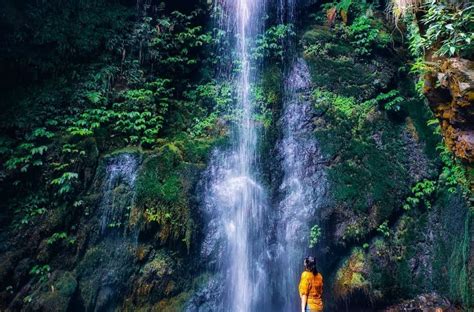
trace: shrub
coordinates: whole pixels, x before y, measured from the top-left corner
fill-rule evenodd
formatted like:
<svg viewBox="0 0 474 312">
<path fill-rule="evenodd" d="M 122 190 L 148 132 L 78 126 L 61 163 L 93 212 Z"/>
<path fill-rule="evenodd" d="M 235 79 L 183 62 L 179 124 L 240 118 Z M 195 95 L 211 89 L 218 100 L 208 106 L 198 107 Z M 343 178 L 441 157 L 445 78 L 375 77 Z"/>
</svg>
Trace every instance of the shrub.
<svg viewBox="0 0 474 312">
<path fill-rule="evenodd" d="M 391 36 L 383 30 L 382 25 L 380 22 L 363 15 L 355 19 L 355 20 L 349 27 L 348 31 L 351 42 L 355 49 L 356 53 L 362 56 L 366 56 L 372 54 L 373 49 L 380 48 L 384 48 L 388 45 L 391 40 Z"/>
<path fill-rule="evenodd" d="M 321 234 L 321 229 L 319 225 L 315 225 L 311 228 L 310 233 L 309 247 L 311 248 L 315 247 L 319 241 L 320 238 L 322 233 Z"/>
</svg>

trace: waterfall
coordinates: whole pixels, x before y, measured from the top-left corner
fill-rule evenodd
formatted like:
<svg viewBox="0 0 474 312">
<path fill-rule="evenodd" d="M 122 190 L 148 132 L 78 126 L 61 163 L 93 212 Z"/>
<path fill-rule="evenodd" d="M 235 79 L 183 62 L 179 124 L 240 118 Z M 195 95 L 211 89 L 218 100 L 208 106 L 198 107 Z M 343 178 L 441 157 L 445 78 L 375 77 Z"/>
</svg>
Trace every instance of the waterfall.
<svg viewBox="0 0 474 312">
<path fill-rule="evenodd" d="M 277 11 L 278 21 L 281 25 L 288 22 L 293 23 L 295 19 L 296 1 L 298 0 L 278 0 L 277 7 Z"/>
<path fill-rule="evenodd" d="M 100 220 L 100 231 L 102 236 L 106 236 L 108 231 L 109 232 L 116 228 L 124 228 L 127 223 L 127 213 L 131 210 L 135 197 L 135 182 L 137 175 L 139 160 L 133 155 L 124 153 L 108 159 L 105 170 L 106 175 L 103 183 L 102 192 L 102 199 L 99 206 Z"/>
<path fill-rule="evenodd" d="M 203 208 L 208 221 L 203 248 L 204 257 L 214 254 L 214 261 L 220 276 L 221 289 L 222 295 L 215 309 L 221 311 L 235 311 L 239 312 L 254 311 L 265 303 L 265 292 L 261 292 L 267 281 L 264 267 L 266 244 L 266 212 L 268 208 L 265 191 L 259 182 L 257 174 L 259 165 L 256 150 L 258 138 L 258 127 L 253 118 L 255 107 L 250 95 L 251 85 L 255 81 L 257 64 L 252 60 L 250 53 L 256 37 L 261 31 L 261 25 L 264 18 L 264 0 L 225 0 L 218 4 L 220 13 L 219 26 L 226 33 L 231 44 L 235 60 L 232 69 L 239 71 L 234 80 L 237 100 L 236 107 L 237 115 L 235 124 L 231 130 L 231 147 L 226 150 L 216 150 L 213 154 L 208 169 L 205 174 L 207 181 L 203 191 L 206 195 Z"/>
<path fill-rule="evenodd" d="M 303 258 L 310 255 L 315 256 L 314 251 L 309 250 L 309 234 L 312 226 L 318 224 L 317 215 L 326 200 L 326 192 L 328 188 L 325 172 L 325 161 L 318 142 L 314 136 L 313 112 L 311 98 L 311 77 L 308 66 L 302 58 L 298 58 L 295 43 L 285 39 L 283 43 L 287 51 L 284 64 L 285 72 L 283 108 L 282 115 L 279 121 L 279 127 L 283 137 L 276 143 L 283 177 L 278 192 L 278 199 L 277 216 L 274 222 L 275 231 L 272 268 L 273 287 L 272 291 L 273 311 L 297 311 L 300 307 L 300 300 L 297 287 L 303 268 Z M 296 11 L 298 0 L 278 0 L 278 22 L 282 24 L 295 24 L 297 20 L 297 15 Z"/>
<path fill-rule="evenodd" d="M 202 258 L 211 272 L 216 272 L 207 285 L 190 300 L 187 311 L 292 311 L 298 309 L 298 279 L 302 269 L 303 258 L 308 249 L 309 230 L 321 201 L 319 195 L 323 194 L 326 188 L 319 147 L 313 136 L 309 70 L 303 60 L 288 63 L 291 68 L 284 82 L 285 88 L 283 115 L 279 123 L 283 134 L 277 148 L 284 178 L 279 191 L 280 203 L 272 207 L 266 190 L 259 180 L 261 166 L 257 152 L 259 126 L 253 119 L 255 108 L 250 93 L 252 84 L 256 82 L 259 66 L 249 55 L 257 35 L 262 32 L 261 28 L 265 15 L 263 0 L 223 0 L 215 11 L 219 13 L 219 27 L 227 36 L 232 50 L 221 49 L 228 55 L 233 55 L 234 63 L 219 69 L 223 79 L 233 79 L 237 97 L 234 113 L 236 121 L 231 128 L 230 147 L 214 149 L 207 169 L 204 173 L 201 191 L 204 196 L 202 210 L 205 219 L 204 236 L 201 252 Z M 281 1 L 280 11 L 285 21 L 292 21 L 294 17 L 294 0 Z M 238 69 L 236 77 L 229 74 Z"/>
<path fill-rule="evenodd" d="M 98 171 L 96 181 L 102 183 L 97 186 L 101 196 L 96 209 L 94 221 L 97 222 L 96 231 L 90 231 L 90 247 L 78 266 L 82 272 L 79 281 L 80 289 L 90 294 L 86 307 L 87 311 L 116 311 L 129 287 L 127 283 L 134 270 L 134 265 L 138 234 L 138 228 L 132 220 L 132 213 L 135 197 L 135 184 L 140 164 L 140 156 L 135 154 L 121 153 L 102 159 L 103 169 Z M 93 270 L 89 267 L 92 260 L 94 264 Z"/>
<path fill-rule="evenodd" d="M 291 66 L 285 81 L 285 96 L 283 106 L 283 113 L 279 123 L 282 129 L 282 138 L 278 144 L 278 151 L 281 162 L 283 177 L 279 190 L 281 197 L 278 208 L 275 261 L 274 268 L 275 272 L 274 276 L 276 288 L 274 296 L 277 307 L 274 311 L 296 311 L 299 303 L 299 296 L 297 290 L 300 275 L 303 268 L 303 259 L 309 253 L 308 241 L 311 225 L 316 222 L 315 217 L 318 209 L 323 203 L 327 187 L 325 174 L 323 168 L 323 158 L 318 143 L 313 134 L 314 128 L 312 121 L 313 115 L 310 94 L 311 79 L 307 65 L 302 59 L 296 59 Z"/>
</svg>

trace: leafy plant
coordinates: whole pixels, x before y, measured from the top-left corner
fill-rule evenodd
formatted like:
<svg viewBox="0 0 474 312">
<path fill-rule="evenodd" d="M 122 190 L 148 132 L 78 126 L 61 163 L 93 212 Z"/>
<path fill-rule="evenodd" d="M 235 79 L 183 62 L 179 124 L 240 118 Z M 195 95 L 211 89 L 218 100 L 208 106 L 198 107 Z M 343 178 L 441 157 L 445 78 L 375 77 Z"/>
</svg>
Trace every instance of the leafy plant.
<svg viewBox="0 0 474 312">
<path fill-rule="evenodd" d="M 293 24 L 278 24 L 267 29 L 264 34 L 259 36 L 256 41 L 256 47 L 253 49 L 252 54 L 253 58 L 257 59 L 276 60 L 280 60 L 284 55 L 284 39 L 293 37 L 296 35 L 293 29 Z"/>
<path fill-rule="evenodd" d="M 423 7 L 426 11 L 422 19 L 422 23 L 427 27 L 425 34 L 426 46 L 431 47 L 439 47 L 435 53 L 441 56 L 445 55 L 449 56 L 460 55 L 472 53 L 474 46 L 474 5 L 469 5 L 466 7 L 450 6 L 443 1 L 435 0 L 427 0 Z"/>
<path fill-rule="evenodd" d="M 412 195 L 406 198 L 406 202 L 403 206 L 403 209 L 408 211 L 408 210 L 417 208 L 421 206 L 427 208 L 431 208 L 431 202 L 433 193 L 437 190 L 436 181 L 426 180 L 419 182 L 411 189 Z"/>
<path fill-rule="evenodd" d="M 26 135 L 22 142 L 12 150 L 7 150 L 11 155 L 4 165 L 7 170 L 15 171 L 18 170 L 23 173 L 25 173 L 32 167 L 40 167 L 44 164 L 43 160 L 49 148 L 51 141 L 56 135 L 52 132 L 43 127 L 35 129 Z"/>
<path fill-rule="evenodd" d="M 395 89 L 385 93 L 381 93 L 377 95 L 375 99 L 370 100 L 365 104 L 372 105 L 380 105 L 383 109 L 388 111 L 397 112 L 401 110 L 401 106 L 405 101 L 405 99 L 401 96 L 399 91 Z"/>
<path fill-rule="evenodd" d="M 48 245 L 53 245 L 57 243 L 59 241 L 65 241 L 68 245 L 72 245 L 75 244 L 75 239 L 68 236 L 66 232 L 56 232 L 58 233 L 54 233 L 51 237 L 49 237 L 46 241 Z"/>
<path fill-rule="evenodd" d="M 34 195 L 30 195 L 26 197 L 14 202 L 13 206 L 14 208 L 15 218 L 13 222 L 14 227 L 20 228 L 27 225 L 30 225 L 35 218 L 42 215 L 46 213 L 48 200 L 43 194 L 36 194 Z"/>
<path fill-rule="evenodd" d="M 383 236 L 388 237 L 390 236 L 390 229 L 388 225 L 388 219 L 378 226 L 377 231 L 383 235 Z"/>
<path fill-rule="evenodd" d="M 438 144 L 437 149 L 440 153 L 440 157 L 443 163 L 443 167 L 442 172 L 440 176 L 440 181 L 443 185 L 447 186 L 449 191 L 453 193 L 456 192 L 459 185 L 466 192 L 469 188 L 469 183 L 467 177 L 467 173 L 465 167 L 455 158 L 453 154 L 446 146 L 443 141 L 443 143 Z"/>
<path fill-rule="evenodd" d="M 319 240 L 321 236 L 322 235 L 320 226 L 319 225 L 315 225 L 311 228 L 310 233 L 309 247 L 311 248 L 315 247 L 319 241 Z"/>
<path fill-rule="evenodd" d="M 230 84 L 226 82 L 218 83 L 214 81 L 208 83 L 199 85 L 194 89 L 186 93 L 187 99 L 202 108 L 203 112 L 200 116 L 194 116 L 192 126 L 187 130 L 193 138 L 194 137 L 209 135 L 216 128 L 218 119 L 230 120 L 234 119 L 231 105 L 234 99 L 234 95 Z"/>
<path fill-rule="evenodd" d="M 58 188 L 58 193 L 59 195 L 63 195 L 72 191 L 73 189 L 74 183 L 78 180 L 79 176 L 77 173 L 71 172 L 64 172 L 61 176 L 51 181 L 51 185 L 59 187 Z"/>
<path fill-rule="evenodd" d="M 46 282 L 49 278 L 49 274 L 51 270 L 50 266 L 48 265 L 36 265 L 32 267 L 29 273 L 35 278 L 36 278 L 42 283 Z"/>
<path fill-rule="evenodd" d="M 416 58 L 424 56 L 426 50 L 433 50 L 437 56 L 460 56 L 467 57 L 471 56 L 474 46 L 474 5 L 464 4 L 457 5 L 447 2 L 439 0 L 409 1 L 399 1 L 393 0 L 391 8 L 393 15 L 397 17 L 404 16 L 404 20 L 407 25 L 410 53 Z M 416 13 L 421 13 L 421 20 L 417 20 Z M 420 32 L 420 25 L 425 30 Z"/>
<path fill-rule="evenodd" d="M 373 49 L 378 48 L 385 48 L 391 40 L 390 35 L 383 30 L 382 26 L 379 22 L 372 19 L 364 15 L 356 18 L 354 22 L 349 26 L 348 32 L 351 42 L 355 49 L 356 53 L 362 56 L 367 56 L 371 54 Z"/>
</svg>

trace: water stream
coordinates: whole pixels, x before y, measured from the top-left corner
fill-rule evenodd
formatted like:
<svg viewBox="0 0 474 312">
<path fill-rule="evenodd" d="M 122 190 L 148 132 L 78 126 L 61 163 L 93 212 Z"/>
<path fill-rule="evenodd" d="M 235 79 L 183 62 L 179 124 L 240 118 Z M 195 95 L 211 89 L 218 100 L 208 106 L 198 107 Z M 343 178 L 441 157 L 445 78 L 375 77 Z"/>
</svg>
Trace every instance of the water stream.
<svg viewBox="0 0 474 312">
<path fill-rule="evenodd" d="M 255 108 L 250 93 L 252 84 L 256 82 L 260 66 L 253 61 L 250 52 L 257 36 L 262 32 L 262 24 L 265 19 L 264 0 L 225 0 L 220 3 L 219 27 L 228 35 L 233 50 L 225 52 L 235 56 L 234 67 L 239 72 L 234 81 L 237 98 L 235 106 L 238 113 L 230 135 L 231 147 L 218 149 L 213 152 L 208 168 L 204 174 L 202 192 L 204 197 L 202 210 L 206 221 L 204 230 L 205 236 L 201 251 L 203 260 L 210 271 L 216 273 L 202 292 L 196 295 L 188 311 L 292 311 L 298 308 L 297 286 L 303 258 L 307 251 L 309 230 L 319 203 L 318 195 L 324 194 L 324 175 L 320 163 L 321 157 L 318 145 L 312 136 L 313 131 L 311 105 L 309 97 L 311 79 L 306 64 L 301 59 L 289 64 L 291 69 L 285 78 L 283 114 L 279 122 L 283 138 L 277 143 L 278 156 L 275 160 L 280 159 L 283 178 L 278 194 L 282 201 L 273 208 L 268 192 L 259 180 L 261 168 L 257 147 L 260 136 L 259 126 L 253 119 Z M 285 21 L 294 19 L 294 0 L 280 2 L 280 13 Z"/>
<path fill-rule="evenodd" d="M 102 188 L 102 199 L 99 206 L 100 220 L 100 232 L 103 237 L 107 237 L 116 229 L 127 229 L 128 221 L 128 214 L 131 209 L 135 199 L 135 181 L 137 176 L 139 161 L 135 155 L 124 153 L 108 159 L 105 169 L 106 174 Z"/>
<path fill-rule="evenodd" d="M 311 226 L 317 223 L 316 217 L 317 211 L 323 204 L 327 187 L 323 164 L 323 158 L 317 141 L 314 137 L 313 113 L 310 97 L 311 78 L 306 63 L 301 59 L 296 59 L 293 63 L 285 81 L 285 93 L 282 116 L 280 120 L 280 126 L 282 130 L 282 138 L 278 144 L 278 149 L 283 176 L 279 191 L 281 198 L 277 209 L 278 217 L 276 224 L 276 248 L 274 268 L 276 272 L 274 276 L 276 311 L 296 311 L 298 306 L 299 298 L 297 287 L 302 269 L 303 258 L 309 254 L 308 239 Z"/>
<path fill-rule="evenodd" d="M 140 163 L 140 156 L 127 153 L 121 153 L 104 159 L 104 171 L 100 170 L 98 180 L 103 182 L 100 188 L 101 197 L 96 210 L 96 219 L 98 223 L 98 232 L 91 231 L 91 241 L 93 245 L 88 251 L 79 267 L 84 267 L 82 279 L 80 281 L 81 287 L 91 293 L 90 306 L 86 307 L 88 311 L 116 311 L 117 307 L 128 288 L 127 282 L 134 271 L 133 265 L 137 246 L 138 229 L 135 223 L 131 221 L 130 215 L 133 208 L 135 197 L 135 185 Z M 94 270 L 88 268 L 92 259 L 101 259 L 95 263 Z"/>
<path fill-rule="evenodd" d="M 257 63 L 253 63 L 250 54 L 251 49 L 257 35 L 261 30 L 262 17 L 264 4 L 262 0 L 225 0 L 220 3 L 221 14 L 219 25 L 229 37 L 236 60 L 232 66 L 239 72 L 235 80 L 237 121 L 232 130 L 232 144 L 229 149 L 215 151 L 206 174 L 208 180 L 205 187 L 205 212 L 209 220 L 203 252 L 206 257 L 217 250 L 216 265 L 221 275 L 222 293 L 217 310 L 236 311 L 253 311 L 265 301 L 264 293 L 258 294 L 266 280 L 263 267 L 265 244 L 265 217 L 267 213 L 266 193 L 258 181 L 258 162 L 256 151 L 258 128 L 253 119 L 254 105 L 250 97 L 251 84 L 255 81 Z"/>
</svg>

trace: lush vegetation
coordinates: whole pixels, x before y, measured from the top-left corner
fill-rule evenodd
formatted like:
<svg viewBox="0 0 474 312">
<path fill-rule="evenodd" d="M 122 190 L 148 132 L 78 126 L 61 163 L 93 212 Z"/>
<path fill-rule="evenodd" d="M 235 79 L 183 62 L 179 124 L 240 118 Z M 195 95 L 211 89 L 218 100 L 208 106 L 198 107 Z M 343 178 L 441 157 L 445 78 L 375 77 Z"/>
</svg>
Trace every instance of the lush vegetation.
<svg viewBox="0 0 474 312">
<path fill-rule="evenodd" d="M 424 103 L 421 81 L 416 87 L 409 81 L 421 77 L 430 65 L 426 58 L 434 53 L 439 57 L 460 56 L 469 58 L 472 51 L 469 38 L 472 18 L 458 18 L 472 14 L 468 3 L 455 6 L 444 5 L 442 1 L 416 1 L 420 6 L 414 6 L 395 16 L 396 24 L 379 13 L 382 8 L 375 2 L 338 1 L 324 4 L 320 12 L 312 16 L 313 24 L 303 35 L 304 56 L 311 68 L 315 87 L 312 92 L 315 114 L 316 135 L 330 162 L 328 177 L 331 184 L 332 214 L 319 232 L 314 229 L 310 234 L 310 242 L 320 235 L 335 235 L 333 246 L 320 246 L 322 254 L 326 249 L 344 250 L 346 257 L 336 264 L 324 258 L 330 268 L 337 267 L 330 277 L 335 297 L 340 299 L 342 308 L 350 297 L 367 296 L 374 302 L 388 298 L 406 298 L 427 290 L 435 290 L 467 307 L 473 303 L 472 280 L 464 273 L 469 270 L 463 262 L 462 250 L 466 251 L 465 239 L 471 235 L 464 231 L 471 228 L 472 214 L 466 203 L 471 195 L 467 168 L 444 144 L 438 121 Z M 420 238 L 424 231 L 431 231 L 433 225 L 442 231 L 434 235 L 432 243 Z M 430 271 L 422 262 L 435 264 L 438 271 Z M 437 246 L 427 259 L 425 254 L 432 244 Z M 443 279 L 457 282 L 444 287 Z M 423 169 L 409 164 L 413 161 L 419 165 L 424 162 Z M 458 263 L 455 270 L 448 269 L 453 262 Z M 393 5 L 411 2 L 407 1 L 392 1 Z M 383 62 L 387 57 L 391 57 L 392 64 Z M 452 246 L 447 243 L 447 235 L 453 242 Z M 403 58 L 395 60 L 395 53 Z M 335 220 L 344 220 L 334 225 Z M 418 268 L 411 266 L 416 261 Z"/>
<path fill-rule="evenodd" d="M 106 294 L 98 292 L 102 278 L 123 292 L 124 309 L 174 311 L 184 305 L 199 287 L 213 279 L 201 266 L 199 249 L 205 227 L 198 207 L 201 174 L 214 147 L 228 144 L 229 131 L 242 113 L 234 106 L 237 90 L 231 81 L 239 71 L 233 53 L 222 53 L 234 39 L 208 21 L 217 13 L 206 1 L 130 1 L 89 0 L 27 1 L 3 1 L 0 40 L 1 99 L 0 134 L 0 238 L 6 242 L 0 251 L 0 309 L 30 307 L 37 310 L 53 306 L 66 311 L 71 303 L 89 309 Z M 440 125 L 422 99 L 423 75 L 434 68 L 433 58 L 461 57 L 472 59 L 474 48 L 474 6 L 467 1 L 417 0 L 390 0 L 386 9 L 381 1 L 337 0 L 309 5 L 299 21 L 283 22 L 271 14 L 265 17 L 265 29 L 248 52 L 263 67 L 249 89 L 256 127 L 262 128 L 258 151 L 262 155 L 275 155 L 275 145 L 280 139 L 285 76 L 292 58 L 300 53 L 311 69 L 312 87 L 301 94 L 312 103 L 312 125 L 329 187 L 320 215 L 308 232 L 302 234 L 312 252 L 322 256 L 320 266 L 331 294 L 331 305 L 360 298 L 382 305 L 434 290 L 457 304 L 471 308 L 474 300 L 469 243 L 472 235 L 472 209 L 467 205 L 471 193 L 467 167 L 444 145 Z M 134 156 L 138 164 L 132 191 L 120 176 L 109 189 L 126 206 L 126 223 L 120 217 L 106 225 L 112 233 L 125 233 L 134 239 L 104 240 L 100 236 L 98 209 L 109 160 L 124 154 Z M 262 179 L 272 196 L 278 194 L 282 171 L 276 158 L 262 156 Z M 223 71 L 229 80 L 220 80 Z M 415 87 L 411 79 L 421 79 Z"/>
<path fill-rule="evenodd" d="M 147 14 L 146 7 L 135 9 L 119 5 L 110 6 L 104 1 L 87 1 L 79 6 L 73 1 L 67 1 L 61 5 L 65 12 L 58 14 L 56 3 L 17 5 L 10 4 L 7 8 L 13 11 L 25 10 L 31 23 L 6 20 L 6 26 L 17 27 L 18 34 L 12 38 L 8 33 L 3 39 L 7 42 L 1 53 L 20 60 L 12 71 L 21 71 L 29 80 L 24 83 L 17 81 L 11 92 L 6 91 L 8 100 L 3 103 L 1 147 L 2 169 L 2 182 L 12 182 L 8 191 L 28 194 L 31 188 L 40 188 L 40 192 L 22 199 L 17 215 L 19 224 L 29 223 L 34 216 L 43 214 L 50 207 L 64 200 L 69 201 L 81 190 L 79 183 L 88 161 L 96 151 L 103 153 L 122 146 L 138 146 L 148 150 L 158 147 L 161 139 L 183 133 L 192 137 L 203 137 L 211 135 L 217 119 L 217 111 L 224 111 L 229 103 L 229 88 L 214 81 L 203 71 L 198 75 L 196 69 L 216 62 L 213 58 L 213 38 L 198 22 L 204 12 L 198 9 L 185 14 L 166 10 L 166 6 L 160 6 L 156 14 Z M 33 50 L 41 55 L 27 58 L 8 49 L 17 48 L 22 53 Z M 88 26 L 81 31 L 72 26 L 77 21 Z M 1 67 L 13 66 L 11 60 L 5 59 Z"/>
</svg>

